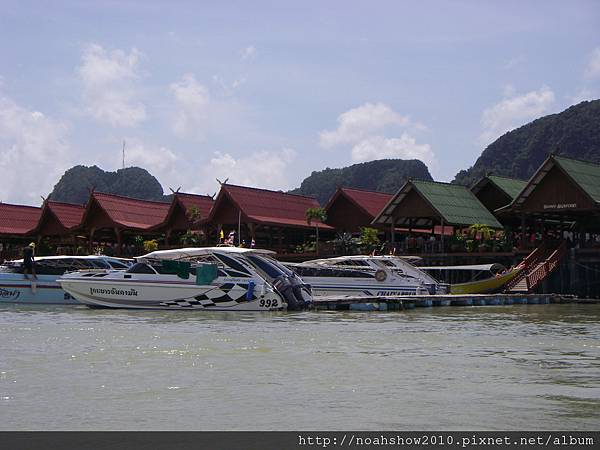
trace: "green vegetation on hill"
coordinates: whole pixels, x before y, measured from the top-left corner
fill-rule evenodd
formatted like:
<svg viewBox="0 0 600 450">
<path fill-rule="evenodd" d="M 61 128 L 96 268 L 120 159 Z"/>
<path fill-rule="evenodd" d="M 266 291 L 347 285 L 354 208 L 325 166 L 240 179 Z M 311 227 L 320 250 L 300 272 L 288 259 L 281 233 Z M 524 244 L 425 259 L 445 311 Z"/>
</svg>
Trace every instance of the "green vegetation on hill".
<svg viewBox="0 0 600 450">
<path fill-rule="evenodd" d="M 303 180 L 300 187 L 291 191 L 293 193 L 315 197 L 323 206 L 339 186 L 356 188 L 389 193 L 395 193 L 404 183 L 408 177 L 424 180 L 433 180 L 426 165 L 419 160 L 383 159 L 352 165 L 347 167 L 334 169 L 328 168 L 321 171 L 315 171 L 308 177 Z"/>
<path fill-rule="evenodd" d="M 85 204 L 88 200 L 91 188 L 103 192 L 148 200 L 165 200 L 162 187 L 155 177 L 144 169 L 137 167 L 130 167 L 112 172 L 105 171 L 96 166 L 90 167 L 80 165 L 67 169 L 49 196 L 50 200 L 72 203 Z"/>
<path fill-rule="evenodd" d="M 497 175 L 523 179 L 528 179 L 547 157 L 552 152 L 564 156 L 592 162 L 600 163 L 600 100 L 586 101 L 571 107 L 560 113 L 545 116 L 519 128 L 509 132 L 499 138 L 487 147 L 471 168 L 459 172 L 456 176 L 454 182 L 459 184 L 470 185 L 490 171 Z"/>
</svg>

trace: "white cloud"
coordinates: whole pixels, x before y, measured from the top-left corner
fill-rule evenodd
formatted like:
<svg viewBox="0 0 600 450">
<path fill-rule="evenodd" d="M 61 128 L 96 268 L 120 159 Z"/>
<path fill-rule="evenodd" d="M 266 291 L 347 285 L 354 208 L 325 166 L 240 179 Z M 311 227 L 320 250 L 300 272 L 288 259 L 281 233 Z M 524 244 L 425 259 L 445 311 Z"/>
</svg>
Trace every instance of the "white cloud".
<svg viewBox="0 0 600 450">
<path fill-rule="evenodd" d="M 71 152 L 67 137 L 69 130 L 68 124 L 49 117 L 39 111 L 32 110 L 22 107 L 9 98 L 0 95 L 0 171 L 2 178 L 0 185 L 0 201 L 11 203 L 25 203 L 35 205 L 41 204 L 40 195 L 48 195 L 64 170 L 70 166 L 71 158 Z"/>
<path fill-rule="evenodd" d="M 258 151 L 243 157 L 237 158 L 228 153 L 215 152 L 213 157 L 203 168 L 203 176 L 194 178 L 203 180 L 203 184 L 198 184 L 193 188 L 193 192 L 208 192 L 218 189 L 216 177 L 223 181 L 229 177 L 229 183 L 271 189 L 290 189 L 289 171 L 297 153 L 292 149 L 287 148 L 280 151 Z"/>
<path fill-rule="evenodd" d="M 361 141 L 352 147 L 352 158 L 353 162 L 362 162 L 372 160 L 389 158 L 418 159 L 422 161 L 430 167 L 436 164 L 435 157 L 429 144 L 418 144 L 415 138 L 403 132 L 400 138 L 387 138 L 380 136 L 371 137 Z"/>
<path fill-rule="evenodd" d="M 383 103 L 367 103 L 342 113 L 338 118 L 338 129 L 331 131 L 325 130 L 320 133 L 320 145 L 324 148 L 329 148 L 344 144 L 352 144 L 351 153 L 352 162 L 361 162 L 389 158 L 418 159 L 424 162 L 431 169 L 436 170 L 437 162 L 430 145 L 425 143 L 418 144 L 414 136 L 408 133 L 426 131 L 427 127 L 421 123 L 412 121 L 408 116 L 401 115 Z M 386 128 L 388 133 L 399 133 L 401 137 L 394 137 L 386 136 Z"/>
<path fill-rule="evenodd" d="M 513 95 L 502 100 L 493 106 L 484 110 L 481 121 L 484 130 L 480 136 L 480 140 L 482 144 L 488 144 L 506 132 L 526 123 L 547 113 L 554 103 L 555 99 L 554 92 L 547 87 L 542 88 L 516 97 L 509 89 L 508 93 Z"/>
<path fill-rule="evenodd" d="M 252 59 L 257 56 L 257 51 L 255 47 L 253 46 L 249 46 L 245 48 L 240 52 L 240 56 L 242 60 L 247 60 Z"/>
<path fill-rule="evenodd" d="M 173 120 L 173 130 L 175 134 L 181 137 L 192 134 L 198 135 L 202 135 L 202 130 L 206 128 L 209 113 L 210 95 L 208 89 L 203 85 L 197 82 L 195 78 L 192 74 L 185 74 L 179 81 L 171 84 L 170 89 L 173 95 L 176 106 L 176 111 Z"/>
<path fill-rule="evenodd" d="M 340 144 L 355 143 L 377 132 L 389 125 L 409 126 L 410 122 L 409 118 L 401 115 L 394 111 L 388 106 L 382 103 L 368 103 L 342 113 L 338 118 L 338 128 L 333 131 L 329 131 L 325 130 L 320 133 L 320 145 L 324 148 L 330 148 Z"/>
<path fill-rule="evenodd" d="M 140 54 L 135 48 L 128 53 L 121 50 L 108 51 L 99 45 L 91 44 L 84 51 L 81 65 L 77 68 L 77 72 L 83 84 L 83 94 L 87 113 L 96 119 L 108 123 L 113 126 L 128 127 L 136 126 L 146 119 L 146 110 L 144 105 L 137 100 L 137 94 L 135 84 L 139 78 L 138 69 Z"/>
<path fill-rule="evenodd" d="M 565 97 L 570 101 L 571 104 L 577 104 L 583 101 L 588 100 L 588 101 L 593 100 L 600 98 L 600 90 L 595 89 L 583 88 L 574 95 Z"/>
<path fill-rule="evenodd" d="M 588 78 L 595 78 L 600 77 L 600 46 L 599 48 L 594 49 L 591 55 L 586 68 L 583 74 Z"/>
</svg>

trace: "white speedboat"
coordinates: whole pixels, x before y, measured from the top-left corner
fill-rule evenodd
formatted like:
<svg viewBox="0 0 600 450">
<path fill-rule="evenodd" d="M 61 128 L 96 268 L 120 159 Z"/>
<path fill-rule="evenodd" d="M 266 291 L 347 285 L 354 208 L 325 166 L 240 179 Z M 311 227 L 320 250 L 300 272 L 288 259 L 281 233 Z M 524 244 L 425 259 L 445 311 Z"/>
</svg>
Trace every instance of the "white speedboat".
<svg viewBox="0 0 600 450">
<path fill-rule="evenodd" d="M 80 256 L 60 255 L 62 256 L 47 256 L 35 258 L 36 279 L 29 274 L 25 279 L 23 259 L 9 261 L 0 266 L 0 303 L 37 304 L 65 304 L 76 305 L 80 304 L 69 294 L 63 290 L 57 281 L 58 277 L 68 272 L 81 270 L 91 274 L 97 271 L 103 272 L 107 270 L 123 270 L 128 268 L 132 261 L 100 255 Z"/>
<path fill-rule="evenodd" d="M 346 295 L 373 296 L 444 294 L 448 292 L 447 285 L 440 283 L 430 275 L 397 256 L 372 256 L 360 255 L 323 259 L 319 259 L 297 264 L 288 263 L 286 265 L 300 275 L 312 287 L 313 295 L 318 296 Z"/>
<path fill-rule="evenodd" d="M 100 273 L 70 273 L 60 278 L 59 282 L 65 291 L 84 304 L 97 307 L 161 309 L 228 310 L 253 311 L 280 310 L 298 310 L 308 308 L 312 303 L 310 288 L 296 275 L 271 257 L 273 251 L 227 247 L 206 248 L 188 248 L 158 251 L 136 258 L 136 263 L 125 272 L 107 271 Z"/>
</svg>

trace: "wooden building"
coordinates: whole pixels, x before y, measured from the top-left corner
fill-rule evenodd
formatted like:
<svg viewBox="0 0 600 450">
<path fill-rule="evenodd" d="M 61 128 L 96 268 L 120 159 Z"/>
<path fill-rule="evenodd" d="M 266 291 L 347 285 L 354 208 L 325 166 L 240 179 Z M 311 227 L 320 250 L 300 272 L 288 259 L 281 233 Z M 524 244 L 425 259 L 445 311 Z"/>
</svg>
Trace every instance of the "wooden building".
<svg viewBox="0 0 600 450">
<path fill-rule="evenodd" d="M 22 247 L 34 238 L 33 232 L 39 220 L 41 213 L 41 208 L 29 206 L 4 203 L 0 203 L 0 260 L 19 258 L 21 255 Z"/>
<path fill-rule="evenodd" d="M 521 221 L 521 230 L 534 229 L 541 231 L 548 228 L 558 229 L 564 231 L 566 227 L 579 233 L 600 232 L 600 165 L 553 155 L 550 155 L 530 179 L 522 190 L 513 200 L 510 204 L 495 211 L 502 217 L 507 216 L 519 217 Z"/>
<path fill-rule="evenodd" d="M 45 237 L 49 237 L 65 241 L 71 241 L 74 237 L 73 229 L 80 225 L 85 209 L 83 205 L 46 200 L 43 204 L 39 220 L 33 232 L 36 236 L 38 242 Z"/>
<path fill-rule="evenodd" d="M 464 186 L 454 184 L 419 180 L 408 180 L 384 207 L 373 221 L 373 225 L 390 227 L 391 233 L 391 240 L 394 244 L 397 227 L 407 228 L 409 234 L 416 228 L 434 229 L 437 224 L 443 228 L 448 225 L 459 228 L 465 228 L 475 224 L 483 224 L 495 229 L 502 229 L 503 227 L 494 216 L 469 189 Z M 445 233 L 441 233 L 442 239 Z"/>
<path fill-rule="evenodd" d="M 329 200 L 325 208 L 327 215 L 326 223 L 334 227 L 337 231 L 354 233 L 359 231 L 361 227 L 371 227 L 371 224 L 375 218 L 392 197 L 392 194 L 371 191 L 344 187 L 339 187 Z"/>
<path fill-rule="evenodd" d="M 117 242 L 117 254 L 123 254 L 123 243 L 131 244 L 131 237 L 138 235 L 149 238 L 159 236 L 154 228 L 164 222 L 171 205 L 167 203 L 130 198 L 117 195 L 98 192 L 93 191 L 91 194 L 83 215 L 81 223 L 76 229 L 78 233 L 87 233 L 88 237 L 89 252 L 93 252 L 94 242 Z"/>
<path fill-rule="evenodd" d="M 175 242 L 180 235 L 190 230 L 198 228 L 205 224 L 210 214 L 212 208 L 214 204 L 214 200 L 211 196 L 177 192 L 175 192 L 167 214 L 163 222 L 158 225 L 154 228 L 157 232 L 162 232 L 165 236 L 165 243 L 168 247 L 169 243 Z"/>
<path fill-rule="evenodd" d="M 290 253 L 295 251 L 296 246 L 306 243 L 315 231 L 315 227 L 318 223 L 323 238 L 327 238 L 327 233 L 332 234 L 333 227 L 316 221 L 309 225 L 306 218 L 306 211 L 310 208 L 318 208 L 319 204 L 315 198 L 276 191 L 228 184 L 223 184 L 216 199 L 206 223 L 218 233 L 222 230 L 226 238 L 231 231 L 235 233 L 235 245 L 242 244 L 250 245 L 254 240 L 256 247 L 273 249 L 281 253 Z"/>
<path fill-rule="evenodd" d="M 526 186 L 527 181 L 518 179 L 494 175 L 489 174 L 483 177 L 470 188 L 472 192 L 489 211 L 493 212 L 502 207 L 509 205 Z"/>
</svg>

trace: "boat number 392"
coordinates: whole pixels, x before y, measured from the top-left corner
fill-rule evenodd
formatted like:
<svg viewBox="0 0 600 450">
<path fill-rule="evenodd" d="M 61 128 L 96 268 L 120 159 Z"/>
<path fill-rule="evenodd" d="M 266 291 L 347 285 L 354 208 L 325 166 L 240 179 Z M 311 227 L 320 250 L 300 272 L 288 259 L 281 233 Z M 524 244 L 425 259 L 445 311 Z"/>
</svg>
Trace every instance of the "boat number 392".
<svg viewBox="0 0 600 450">
<path fill-rule="evenodd" d="M 276 299 L 262 299 L 260 300 L 259 301 L 259 306 L 262 307 L 270 308 L 271 307 L 278 307 L 278 300 Z"/>
</svg>

